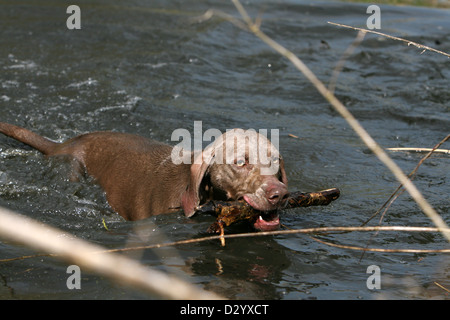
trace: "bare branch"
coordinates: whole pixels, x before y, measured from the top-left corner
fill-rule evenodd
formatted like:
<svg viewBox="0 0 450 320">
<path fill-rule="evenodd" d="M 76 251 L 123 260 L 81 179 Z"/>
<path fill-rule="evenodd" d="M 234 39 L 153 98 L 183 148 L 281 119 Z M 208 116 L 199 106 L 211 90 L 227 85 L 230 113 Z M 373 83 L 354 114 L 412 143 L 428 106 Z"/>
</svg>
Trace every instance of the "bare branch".
<svg viewBox="0 0 450 320">
<path fill-rule="evenodd" d="M 434 153 L 439 153 L 450 154 L 450 150 L 448 149 L 438 149 L 434 150 L 431 148 L 422 148 L 404 147 L 399 147 L 397 148 L 386 148 L 386 150 L 395 152 L 398 151 L 402 151 L 421 152 L 429 152 L 433 150 Z"/>
<path fill-rule="evenodd" d="M 344 245 L 332 243 L 328 241 L 321 240 L 317 238 L 313 237 L 310 237 L 314 240 L 318 242 L 326 245 L 343 249 L 347 249 L 368 252 L 374 252 L 397 253 L 450 253 L 450 249 L 394 249 L 374 248 L 364 247 Z"/>
<path fill-rule="evenodd" d="M 379 35 L 395 40 L 401 41 L 407 43 L 408 46 L 413 45 L 418 48 L 435 52 L 441 54 L 450 58 L 450 54 L 418 43 L 412 41 L 397 37 L 388 35 L 383 33 L 371 30 L 359 28 L 342 24 L 331 22 L 327 22 L 330 24 L 346 28 L 357 30 L 361 32 L 368 33 L 366 32 L 371 33 Z"/>
</svg>

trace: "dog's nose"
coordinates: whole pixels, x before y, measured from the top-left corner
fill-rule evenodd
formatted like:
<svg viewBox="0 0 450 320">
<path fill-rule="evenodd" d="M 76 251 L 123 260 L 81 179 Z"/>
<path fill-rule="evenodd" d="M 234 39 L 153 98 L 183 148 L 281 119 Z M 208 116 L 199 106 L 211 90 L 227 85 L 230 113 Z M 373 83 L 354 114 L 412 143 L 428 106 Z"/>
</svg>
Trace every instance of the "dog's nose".
<svg viewBox="0 0 450 320">
<path fill-rule="evenodd" d="M 281 187 L 274 186 L 269 188 L 266 191 L 266 197 L 269 202 L 270 203 L 275 206 L 282 205 L 287 199 L 289 195 L 289 194 L 288 190 L 284 187 L 285 186 Z"/>
</svg>

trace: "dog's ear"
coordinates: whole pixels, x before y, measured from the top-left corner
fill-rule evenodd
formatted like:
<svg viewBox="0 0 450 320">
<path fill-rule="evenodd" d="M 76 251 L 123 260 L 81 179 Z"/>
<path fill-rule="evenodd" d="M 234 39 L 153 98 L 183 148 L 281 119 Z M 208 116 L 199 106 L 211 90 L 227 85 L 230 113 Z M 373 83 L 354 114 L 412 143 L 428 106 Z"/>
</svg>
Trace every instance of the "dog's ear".
<svg viewBox="0 0 450 320">
<path fill-rule="evenodd" d="M 182 195 L 181 203 L 185 216 L 190 217 L 194 215 L 196 208 L 200 203 L 200 186 L 209 166 L 210 166 L 213 160 L 214 156 L 213 152 L 213 148 L 207 148 L 194 157 L 193 163 L 190 168 L 190 181 L 185 192 Z"/>
<path fill-rule="evenodd" d="M 182 194 L 182 206 L 185 216 L 190 217 L 194 215 L 196 207 L 200 204 L 200 185 L 202 181 L 208 167 L 206 163 L 200 164 L 194 164 L 191 166 L 190 181 L 186 191 Z"/>
<path fill-rule="evenodd" d="M 283 182 L 283 185 L 284 183 L 287 188 L 288 186 L 288 181 L 287 176 L 285 171 L 284 162 L 283 158 L 281 157 L 280 156 L 280 162 L 279 164 L 280 168 L 281 182 Z"/>
</svg>

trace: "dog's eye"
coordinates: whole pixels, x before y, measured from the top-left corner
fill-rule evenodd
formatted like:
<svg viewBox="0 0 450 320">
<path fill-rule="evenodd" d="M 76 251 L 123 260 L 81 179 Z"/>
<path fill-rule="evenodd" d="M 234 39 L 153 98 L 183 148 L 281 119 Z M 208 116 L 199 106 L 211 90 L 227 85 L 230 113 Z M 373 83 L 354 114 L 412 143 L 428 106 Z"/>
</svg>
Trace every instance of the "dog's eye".
<svg viewBox="0 0 450 320">
<path fill-rule="evenodd" d="M 239 159 L 236 161 L 236 165 L 240 167 L 244 166 L 246 162 L 244 159 Z"/>
<path fill-rule="evenodd" d="M 280 162 L 280 158 L 278 157 L 272 157 L 272 159 L 271 159 L 273 164 L 279 164 Z"/>
</svg>

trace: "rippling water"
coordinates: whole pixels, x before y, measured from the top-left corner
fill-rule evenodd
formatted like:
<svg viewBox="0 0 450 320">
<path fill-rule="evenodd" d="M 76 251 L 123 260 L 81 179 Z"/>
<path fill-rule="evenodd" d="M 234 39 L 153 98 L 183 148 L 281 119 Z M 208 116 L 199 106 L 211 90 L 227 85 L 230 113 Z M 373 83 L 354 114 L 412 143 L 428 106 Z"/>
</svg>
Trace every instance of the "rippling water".
<svg viewBox="0 0 450 320">
<path fill-rule="evenodd" d="M 312 191 L 333 187 L 341 188 L 341 198 L 328 207 L 302 208 L 283 212 L 281 222 L 288 228 L 331 226 L 358 226 L 384 203 L 397 186 L 395 179 L 356 136 L 345 122 L 290 63 L 252 35 L 223 20 L 215 18 L 199 23 L 196 18 L 212 7 L 239 17 L 231 3 L 220 1 L 131 1 L 115 4 L 105 1 L 77 1 L 82 13 L 81 30 L 67 30 L 66 25 L 68 2 L 46 1 L 3 1 L 0 12 L 0 120 L 24 126 L 58 141 L 89 131 L 111 130 L 138 134 L 170 143 L 171 132 L 178 128 L 193 129 L 194 121 L 202 121 L 203 129 L 216 128 L 222 131 L 236 127 L 280 130 L 280 151 L 285 156 L 290 190 Z M 445 292 L 433 283 L 450 288 L 448 257 L 442 254 L 366 253 L 361 261 L 361 252 L 335 248 L 318 243 L 306 236 L 287 235 L 229 240 L 224 248 L 214 241 L 128 254 L 147 265 L 173 273 L 196 285 L 234 299 L 313 299 L 446 298 Z M 375 35 L 368 34 L 347 61 L 337 83 L 336 94 L 382 147 L 432 147 L 450 132 L 449 97 L 450 61 L 447 57 Z M 46 159 L 40 153 L 0 135 L 0 205 L 62 229 L 62 236 L 74 236 L 111 248 L 179 240 L 201 236 L 214 219 L 208 216 L 188 219 L 179 214 L 164 215 L 133 223 L 124 221 L 110 210 L 100 189 L 90 183 L 72 183 L 68 181 L 66 164 Z M 246 4 L 253 17 L 261 13 L 263 31 L 297 54 L 324 82 L 328 81 L 337 62 L 356 36 L 356 32 L 326 24 L 331 21 L 365 28 L 367 4 L 308 1 L 254 1 Z M 141 294 L 112 284 L 101 277 L 83 273 L 81 290 L 67 290 L 66 263 L 50 258 L 34 258 L 0 264 L 0 298 L 104 298 L 144 298 Z M 450 14 L 448 10 L 381 5 L 382 31 L 450 53 Z M 415 182 L 424 195 L 449 224 L 449 155 L 434 155 L 421 166 Z M 373 247 L 436 249 L 449 247 L 439 234 L 380 233 L 370 242 Z M 383 225 L 431 226 L 430 222 L 408 195 L 402 195 L 387 213 Z M 371 233 L 327 234 L 321 238 L 334 243 L 362 246 L 368 245 Z M 390 153 L 406 173 L 415 168 L 423 153 Z M 30 249 L 1 240 L 0 259 L 35 253 Z M 370 291 L 366 285 L 369 265 L 380 266 L 382 289 Z M 250 231 L 244 224 L 229 228 L 228 233 Z"/>
</svg>

